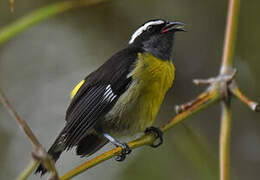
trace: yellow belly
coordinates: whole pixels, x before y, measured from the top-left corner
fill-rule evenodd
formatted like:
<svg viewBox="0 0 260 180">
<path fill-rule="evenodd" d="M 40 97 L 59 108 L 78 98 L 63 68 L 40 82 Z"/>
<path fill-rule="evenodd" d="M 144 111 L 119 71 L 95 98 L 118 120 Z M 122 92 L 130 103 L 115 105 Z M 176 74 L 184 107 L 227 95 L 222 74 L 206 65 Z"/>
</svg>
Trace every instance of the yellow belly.
<svg viewBox="0 0 260 180">
<path fill-rule="evenodd" d="M 122 135 L 123 131 L 126 134 L 132 134 L 138 132 L 144 131 L 148 127 L 152 125 L 157 115 L 165 95 L 168 90 L 172 85 L 174 79 L 174 75 L 175 69 L 173 64 L 169 61 L 159 59 L 148 53 L 143 54 L 139 53 L 138 56 L 139 59 L 133 72 L 128 75 L 132 77 L 132 82 L 130 86 L 126 92 L 122 94 L 115 105 L 106 117 L 106 122 L 112 125 L 107 128 L 113 131 L 109 132 L 113 134 L 118 134 Z"/>
</svg>

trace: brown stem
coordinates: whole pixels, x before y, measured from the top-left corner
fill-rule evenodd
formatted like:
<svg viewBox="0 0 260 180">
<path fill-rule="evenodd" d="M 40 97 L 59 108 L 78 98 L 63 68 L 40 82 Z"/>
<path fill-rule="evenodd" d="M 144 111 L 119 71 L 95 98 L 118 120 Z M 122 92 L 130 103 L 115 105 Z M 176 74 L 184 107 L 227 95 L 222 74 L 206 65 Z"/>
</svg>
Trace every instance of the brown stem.
<svg viewBox="0 0 260 180">
<path fill-rule="evenodd" d="M 165 131 L 182 121 L 196 112 L 206 107 L 212 103 L 214 103 L 219 99 L 219 95 L 217 91 L 215 90 L 211 90 L 213 91 L 208 91 L 204 92 L 197 96 L 197 98 L 196 98 L 190 102 L 187 103 L 185 108 L 183 112 L 180 113 L 176 116 L 170 121 L 161 127 L 161 131 Z"/>
<path fill-rule="evenodd" d="M 59 179 L 58 174 L 55 167 L 54 162 L 41 145 L 36 137 L 33 133 L 29 126 L 27 124 L 18 114 L 14 109 L 9 102 L 7 98 L 1 89 L 0 90 L 0 100 L 5 106 L 9 112 L 9 113 L 16 121 L 19 126 L 22 130 L 27 136 L 32 144 L 34 148 L 33 156 L 34 156 L 36 160 L 43 163 L 44 167 L 48 170 L 55 179 Z M 31 164 L 32 167 L 33 165 L 35 169 L 35 164 Z M 21 178 L 26 176 L 23 175 L 19 176 L 21 177 Z M 31 171 L 34 169 L 30 169 Z M 24 172 L 27 173 L 27 171 Z"/>
<path fill-rule="evenodd" d="M 10 0 L 10 10 L 13 14 L 14 10 L 14 0 Z"/>
<path fill-rule="evenodd" d="M 240 0 L 229 0 L 228 11 L 226 29 L 224 43 L 223 54 L 222 59 L 222 63 L 220 73 L 223 74 L 228 74 L 233 71 L 232 70 L 234 59 L 234 54 L 236 35 L 238 23 L 239 12 L 239 8 Z"/>
<path fill-rule="evenodd" d="M 24 132 L 30 140 L 30 141 L 34 146 L 35 147 L 41 146 L 39 142 L 27 124 L 18 114 L 11 105 L 8 100 L 4 93 L 3 93 L 1 89 L 0 90 L 0 100 L 5 106 L 9 112 L 9 113 L 17 122 L 19 126 Z"/>
<path fill-rule="evenodd" d="M 230 166 L 230 145 L 231 123 L 231 110 L 230 103 L 231 99 L 228 87 L 228 84 L 232 83 L 233 79 L 231 82 L 222 82 L 219 90 L 227 96 L 223 96 L 222 105 L 221 127 L 220 134 L 220 171 L 220 180 L 229 180 Z M 228 75 L 233 72 L 234 54 L 235 44 L 238 22 L 239 8 L 240 0 L 229 0 L 227 20 L 226 27 L 226 31 L 225 35 L 223 52 L 221 69 L 220 70 L 220 76 Z"/>
<path fill-rule="evenodd" d="M 209 92 L 205 92 L 201 94 L 194 99 L 185 104 L 179 105 L 178 104 L 175 108 L 176 113 L 178 114 L 182 112 L 186 111 L 192 108 L 198 104 L 200 104 L 200 102 L 202 102 L 206 99 L 204 98 L 208 98 L 208 96 Z"/>
<path fill-rule="evenodd" d="M 239 88 L 235 85 L 234 87 L 230 88 L 232 93 L 241 101 L 245 104 L 252 110 L 256 112 L 259 112 L 260 111 L 260 107 L 259 103 L 255 102 L 251 100 L 242 93 Z"/>
<path fill-rule="evenodd" d="M 28 177 L 33 171 L 37 166 L 38 165 L 38 161 L 34 160 L 32 160 L 26 169 L 21 173 L 17 179 L 18 180 L 26 180 Z"/>
<path fill-rule="evenodd" d="M 222 104 L 222 112 L 221 121 L 220 140 L 220 180 L 228 180 L 230 175 L 229 176 L 230 172 L 230 144 L 231 126 L 232 114 L 230 106 L 230 104 L 223 101 Z"/>
</svg>

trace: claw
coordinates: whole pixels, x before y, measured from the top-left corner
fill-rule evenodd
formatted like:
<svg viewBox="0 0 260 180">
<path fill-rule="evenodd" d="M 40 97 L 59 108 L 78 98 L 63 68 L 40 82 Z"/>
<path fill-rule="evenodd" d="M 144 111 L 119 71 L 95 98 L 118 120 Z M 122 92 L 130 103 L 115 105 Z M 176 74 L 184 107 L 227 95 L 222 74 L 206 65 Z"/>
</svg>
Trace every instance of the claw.
<svg viewBox="0 0 260 180">
<path fill-rule="evenodd" d="M 121 154 L 116 156 L 115 160 L 117 161 L 121 161 L 125 160 L 126 156 L 126 155 L 130 154 L 132 150 L 131 149 L 128 145 L 127 143 L 123 143 L 117 140 L 108 134 L 106 133 L 104 133 L 104 136 L 113 144 L 117 147 L 121 147 L 122 149 Z"/>
<path fill-rule="evenodd" d="M 130 154 L 132 150 L 130 148 L 127 143 L 117 143 L 119 144 L 115 146 L 120 146 L 122 149 L 122 151 L 120 155 L 116 156 L 115 160 L 117 161 L 121 161 L 125 160 L 126 156 L 126 155 Z"/>
<path fill-rule="evenodd" d="M 154 143 L 150 145 L 151 147 L 155 148 L 163 144 L 163 132 L 158 128 L 154 127 L 150 127 L 146 129 L 144 133 L 147 134 L 152 134 L 150 133 L 154 134 L 156 139 L 159 139 L 159 142 L 156 144 Z"/>
</svg>

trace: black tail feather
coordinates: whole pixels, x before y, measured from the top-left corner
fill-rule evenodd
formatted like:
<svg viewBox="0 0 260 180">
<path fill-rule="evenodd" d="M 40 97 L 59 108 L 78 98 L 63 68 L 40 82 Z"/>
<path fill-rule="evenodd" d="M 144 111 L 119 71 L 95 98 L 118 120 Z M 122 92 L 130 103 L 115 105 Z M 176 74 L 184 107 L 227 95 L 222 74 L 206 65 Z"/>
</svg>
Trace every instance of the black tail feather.
<svg viewBox="0 0 260 180">
<path fill-rule="evenodd" d="M 55 162 L 59 159 L 60 156 L 64 149 L 60 147 L 62 146 L 60 144 L 59 146 L 60 135 L 55 141 L 51 147 L 48 151 L 48 153 L 52 158 Z M 41 176 L 45 174 L 47 171 L 41 163 L 37 168 L 35 172 L 35 174 L 36 174 L 40 173 L 41 175 Z"/>
<path fill-rule="evenodd" d="M 94 134 L 89 134 L 80 140 L 80 141 L 77 145 L 76 153 L 82 157 L 86 156 L 90 156 L 91 155 L 97 151 L 101 148 L 106 144 L 107 144 L 108 140 L 102 135 L 95 134 L 93 133 Z"/>
<path fill-rule="evenodd" d="M 92 133 L 94 134 L 89 134 L 80 140 L 80 141 L 77 145 L 76 153 L 82 157 L 84 156 L 88 156 L 94 153 L 105 145 L 108 141 L 103 135 L 98 135 L 100 134 Z M 48 153 L 56 163 L 57 159 L 58 160 L 61 154 L 66 148 L 66 147 L 59 142 L 61 142 L 62 134 L 60 134 L 58 138 L 55 141 L 49 150 Z M 47 171 L 41 163 L 37 168 L 35 172 L 35 174 L 36 174 L 40 173 L 42 177 Z"/>
</svg>

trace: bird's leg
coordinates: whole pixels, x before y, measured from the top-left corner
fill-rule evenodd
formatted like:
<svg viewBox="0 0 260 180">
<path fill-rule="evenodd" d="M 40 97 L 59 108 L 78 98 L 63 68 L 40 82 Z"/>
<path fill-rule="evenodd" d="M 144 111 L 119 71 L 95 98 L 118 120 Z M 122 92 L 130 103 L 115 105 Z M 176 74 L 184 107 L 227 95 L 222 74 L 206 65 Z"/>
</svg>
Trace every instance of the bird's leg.
<svg viewBox="0 0 260 180">
<path fill-rule="evenodd" d="M 125 160 L 127 154 L 130 154 L 132 150 L 130 148 L 127 143 L 123 143 L 114 138 L 110 135 L 106 133 L 104 133 L 104 137 L 106 137 L 111 143 L 117 147 L 121 147 L 122 149 L 122 151 L 120 155 L 116 156 L 115 160 L 120 161 L 121 161 Z"/>
<path fill-rule="evenodd" d="M 147 128 L 144 132 L 146 134 L 154 134 L 155 138 L 160 140 L 159 141 L 159 142 L 155 144 L 156 143 L 151 144 L 150 146 L 154 148 L 158 147 L 158 146 L 162 145 L 163 141 L 163 132 L 158 128 L 152 126 L 152 127 Z"/>
</svg>

